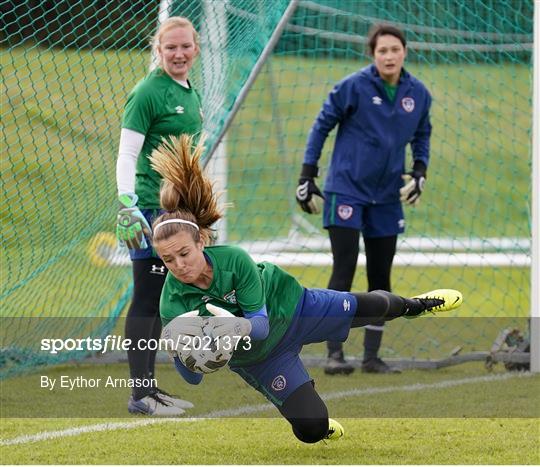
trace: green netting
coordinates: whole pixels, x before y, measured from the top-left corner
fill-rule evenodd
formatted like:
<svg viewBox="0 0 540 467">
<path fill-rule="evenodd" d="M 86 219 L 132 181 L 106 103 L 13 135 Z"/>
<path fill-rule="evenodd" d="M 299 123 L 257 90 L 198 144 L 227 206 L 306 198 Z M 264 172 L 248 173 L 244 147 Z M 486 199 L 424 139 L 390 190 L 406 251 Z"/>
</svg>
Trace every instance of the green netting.
<svg viewBox="0 0 540 467">
<path fill-rule="evenodd" d="M 100 258 L 115 249 L 115 241 L 111 234 L 115 226 L 116 209 L 115 167 L 121 117 L 128 92 L 148 71 L 151 62 L 149 41 L 158 23 L 159 6 L 154 2 L 127 1 L 98 3 L 83 0 L 73 1 L 14 2 L 3 7 L 2 90 L 2 132 L 6 156 L 2 158 L 1 192 L 2 214 L 2 338 L 1 375 L 7 375 L 37 364 L 59 361 L 60 357 L 47 357 L 34 350 L 41 337 L 67 338 L 104 335 L 110 332 L 130 296 L 131 271 L 129 267 L 112 265 Z M 192 75 L 195 86 L 202 91 L 209 143 L 216 137 L 247 78 L 272 34 L 288 3 L 287 1 L 249 1 L 229 2 L 226 11 L 221 2 L 170 2 L 168 14 L 182 14 L 190 17 L 201 34 L 202 55 Z M 21 317 L 104 317 L 107 325 L 94 328 L 66 319 L 63 325 L 56 320 L 21 321 Z M 62 360 L 85 356 L 80 352 L 62 355 Z"/>
<path fill-rule="evenodd" d="M 432 120 L 433 128 L 431 159 L 426 190 L 417 209 L 406 208 L 407 234 L 401 235 L 392 275 L 393 290 L 404 295 L 440 287 L 458 288 L 464 292 L 465 304 L 454 316 L 481 318 L 477 320 L 448 320 L 404 322 L 400 319 L 387 325 L 381 354 L 387 357 L 444 358 L 460 346 L 462 351 L 489 350 L 502 325 L 527 326 L 526 320 L 513 321 L 513 317 L 526 317 L 530 312 L 530 227 L 531 113 L 532 77 L 531 73 L 533 2 L 484 1 L 305 1 L 301 2 L 233 125 L 228 140 L 228 197 L 237 207 L 228 214 L 230 241 L 252 241 L 251 249 L 265 254 L 266 258 L 283 263 L 308 286 L 326 287 L 331 273 L 330 246 L 320 218 L 302 214 L 293 199 L 307 135 L 324 99 L 337 81 L 371 62 L 364 49 L 368 29 L 374 22 L 389 21 L 405 31 L 410 49 L 405 67 L 424 82 L 433 94 Z M 352 331 L 346 346 L 348 355 L 361 355 L 363 332 Z M 367 290 L 363 258 L 355 276 L 354 290 Z M 326 142 L 321 160 L 323 169 L 330 160 L 334 131 Z"/>
<path fill-rule="evenodd" d="M 326 287 L 330 274 L 331 256 L 320 218 L 301 214 L 293 199 L 308 130 L 333 83 L 370 62 L 365 52 L 365 37 L 372 22 L 388 21 L 405 30 L 410 45 L 406 67 L 426 84 L 434 96 L 432 154 L 427 188 L 418 209 L 407 209 L 407 231 L 400 242 L 393 272 L 393 290 L 404 295 L 442 286 L 460 288 L 466 299 L 459 316 L 482 316 L 474 330 L 456 320 L 434 324 L 430 320 L 389 324 L 383 343 L 383 356 L 440 357 L 458 345 L 471 349 L 487 349 L 499 330 L 500 318 L 524 317 L 529 314 L 531 70 L 533 2 L 500 0 L 392 1 L 300 1 L 272 54 L 267 59 L 225 137 L 225 144 L 212 156 L 212 173 L 226 190 L 227 201 L 234 203 L 220 229 L 220 239 L 243 244 L 257 258 L 274 260 L 295 274 L 307 286 Z M 129 299 L 131 274 L 126 254 L 117 251 L 112 233 L 116 217 L 115 166 L 121 114 L 127 93 L 148 70 L 151 60 L 148 42 L 157 25 L 159 11 L 156 2 L 134 1 L 102 2 L 58 1 L 14 2 L 3 10 L 2 49 L 2 137 L 5 142 L 1 173 L 2 231 L 2 375 L 58 360 L 35 353 L 30 347 L 42 337 L 71 337 L 107 334 Z M 201 34 L 201 56 L 191 76 L 201 93 L 210 148 L 230 118 L 234 105 L 289 3 L 275 0 L 193 1 L 161 2 L 170 14 L 188 15 Z M 56 319 L 33 327 L 18 317 L 104 317 L 106 325 L 90 329 L 67 319 L 62 326 Z M 352 332 L 348 345 L 350 352 L 361 352 L 361 333 Z M 363 262 L 357 270 L 354 289 L 366 290 Z M 321 161 L 328 162 L 333 143 L 329 138 Z"/>
</svg>

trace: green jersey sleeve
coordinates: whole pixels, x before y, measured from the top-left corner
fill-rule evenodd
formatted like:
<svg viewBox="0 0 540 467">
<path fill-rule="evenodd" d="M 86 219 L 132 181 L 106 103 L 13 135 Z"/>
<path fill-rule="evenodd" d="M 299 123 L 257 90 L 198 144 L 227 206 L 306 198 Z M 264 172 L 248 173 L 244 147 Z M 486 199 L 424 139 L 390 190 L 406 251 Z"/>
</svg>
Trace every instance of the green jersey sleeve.
<svg viewBox="0 0 540 467">
<path fill-rule="evenodd" d="M 152 124 L 154 117 L 154 106 L 153 106 L 151 97 L 145 92 L 144 86 L 140 85 L 133 90 L 129 96 L 126 104 L 122 121 L 122 128 L 129 129 L 145 135 L 147 134 Z"/>
</svg>

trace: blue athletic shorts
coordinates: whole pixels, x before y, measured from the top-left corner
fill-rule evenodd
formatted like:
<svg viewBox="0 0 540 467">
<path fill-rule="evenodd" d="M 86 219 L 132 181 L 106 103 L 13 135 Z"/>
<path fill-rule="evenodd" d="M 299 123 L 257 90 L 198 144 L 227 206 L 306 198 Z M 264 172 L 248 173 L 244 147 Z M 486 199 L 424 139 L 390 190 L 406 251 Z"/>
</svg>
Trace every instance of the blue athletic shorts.
<svg viewBox="0 0 540 467">
<path fill-rule="evenodd" d="M 343 227 L 360 230 L 365 238 L 376 238 L 396 235 L 404 232 L 405 228 L 405 223 L 403 210 L 401 202 L 397 202 L 388 204 L 361 204 L 345 196 L 332 193 L 325 193 L 325 197 L 323 213 L 323 226 L 326 228 L 333 226 Z"/>
<path fill-rule="evenodd" d="M 135 260 L 154 258 L 159 258 L 157 254 L 151 246 L 147 247 L 149 248 L 136 250 L 134 249 L 129 249 L 129 254 L 132 261 Z M 142 213 L 149 223 L 151 227 L 155 219 L 165 211 L 156 209 L 141 209 Z M 148 244 L 149 242 L 147 237 Z"/>
<path fill-rule="evenodd" d="M 299 356 L 303 345 L 330 340 L 343 342 L 347 339 L 357 306 L 356 298 L 351 293 L 322 289 L 305 289 L 297 307 L 289 329 L 278 344 L 264 361 L 248 367 L 230 367 L 249 384 L 260 392 L 275 405 L 280 406 L 299 387 L 308 381 L 312 381 Z"/>
</svg>

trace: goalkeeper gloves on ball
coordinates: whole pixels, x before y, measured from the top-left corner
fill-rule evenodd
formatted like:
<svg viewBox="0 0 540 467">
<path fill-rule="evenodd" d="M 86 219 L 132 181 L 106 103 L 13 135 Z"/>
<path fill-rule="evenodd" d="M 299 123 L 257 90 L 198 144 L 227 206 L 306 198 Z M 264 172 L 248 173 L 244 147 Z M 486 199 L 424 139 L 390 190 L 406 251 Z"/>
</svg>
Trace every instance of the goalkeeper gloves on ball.
<svg viewBox="0 0 540 467">
<path fill-rule="evenodd" d="M 120 206 L 117 218 L 116 235 L 121 246 L 125 246 L 130 249 L 147 249 L 148 243 L 145 237 L 151 238 L 152 234 L 151 228 L 148 222 L 136 204 L 138 200 L 138 196 L 134 194 L 123 194 L 119 196 Z"/>
<path fill-rule="evenodd" d="M 241 338 L 249 335 L 252 328 L 249 320 L 241 317 L 237 317 L 228 311 L 224 309 L 211 304 L 206 304 L 206 307 L 210 313 L 214 315 L 214 317 L 210 318 L 210 323 L 212 327 L 211 333 L 213 338 L 228 336 Z"/>
<path fill-rule="evenodd" d="M 304 211 L 310 214 L 320 214 L 322 201 L 324 198 L 320 190 L 315 183 L 314 178 L 318 176 L 318 168 L 315 166 L 307 164 L 303 164 L 301 173 L 296 191 L 296 199 L 303 211 Z"/>
<path fill-rule="evenodd" d="M 426 168 L 424 164 L 418 161 L 414 165 L 413 170 L 402 176 L 405 185 L 400 190 L 400 200 L 414 206 L 418 203 L 420 195 L 421 195 L 424 189 L 426 178 Z"/>
<path fill-rule="evenodd" d="M 176 317 L 167 324 L 162 330 L 161 337 L 165 342 L 166 350 L 171 358 L 178 357 L 179 348 L 185 347 L 181 344 L 189 344 L 194 336 L 198 336 L 201 338 L 204 336 L 203 329 L 208 319 L 198 316 L 199 312 L 197 309 L 183 314 Z M 190 336 L 184 340 L 183 336 Z"/>
</svg>

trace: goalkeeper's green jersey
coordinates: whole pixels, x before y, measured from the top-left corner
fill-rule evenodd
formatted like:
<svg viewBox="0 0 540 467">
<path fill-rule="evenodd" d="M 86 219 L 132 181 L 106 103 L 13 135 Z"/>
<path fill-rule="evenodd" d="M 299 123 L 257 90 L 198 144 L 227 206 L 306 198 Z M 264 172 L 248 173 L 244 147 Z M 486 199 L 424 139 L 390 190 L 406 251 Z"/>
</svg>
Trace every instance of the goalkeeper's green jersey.
<svg viewBox="0 0 540 467">
<path fill-rule="evenodd" d="M 211 316 L 205 305 L 211 303 L 227 310 L 237 316 L 243 316 L 242 311 L 249 312 L 259 311 L 266 305 L 269 321 L 269 334 L 266 339 L 259 341 L 251 341 L 252 349 L 243 351 L 240 344 L 231 359 L 231 365 L 244 366 L 264 360 L 281 339 L 287 330 L 303 292 L 303 288 L 296 279 L 276 265 L 267 262 L 255 263 L 248 253 L 239 247 L 222 245 L 205 247 L 204 252 L 213 269 L 213 279 L 208 289 L 203 289 L 178 281 L 169 271 L 161 294 L 160 311 L 163 325 L 168 324 L 173 318 L 192 310 L 199 310 L 200 316 Z"/>
<path fill-rule="evenodd" d="M 196 135 L 200 134 L 202 127 L 202 112 L 200 96 L 193 88 L 187 88 L 176 82 L 166 73 L 162 69 L 157 68 L 149 74 L 135 86 L 128 98 L 122 121 L 122 128 L 129 129 L 145 135 L 144 145 L 137 159 L 135 191 L 139 198 L 138 207 L 148 209 L 156 209 L 160 208 L 159 195 L 161 176 L 151 168 L 148 157 L 154 149 L 160 145 L 164 138 L 183 134 Z"/>
</svg>

